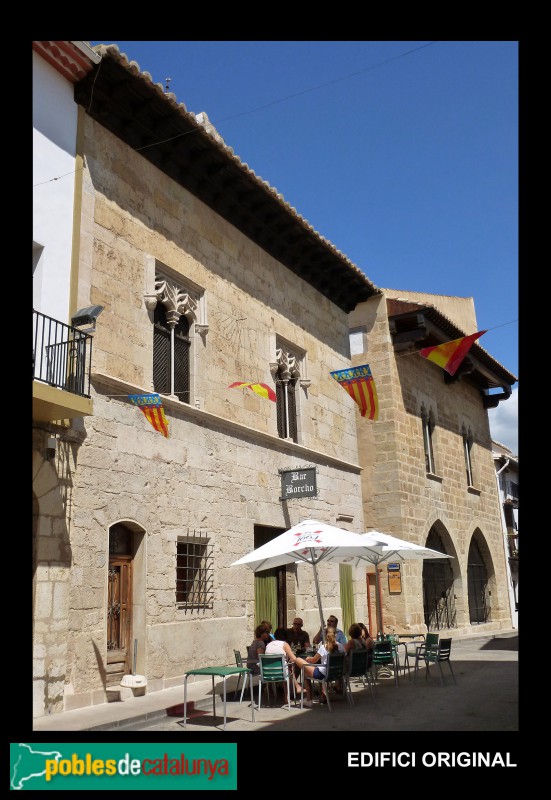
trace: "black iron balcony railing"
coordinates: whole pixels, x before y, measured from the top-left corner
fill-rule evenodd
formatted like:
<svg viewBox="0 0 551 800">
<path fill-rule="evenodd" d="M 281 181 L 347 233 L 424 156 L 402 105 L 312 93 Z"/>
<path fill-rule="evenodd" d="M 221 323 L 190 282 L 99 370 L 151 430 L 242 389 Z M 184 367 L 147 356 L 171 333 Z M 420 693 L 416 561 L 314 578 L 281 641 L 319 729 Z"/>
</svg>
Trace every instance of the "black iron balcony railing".
<svg viewBox="0 0 551 800">
<path fill-rule="evenodd" d="M 83 397 L 90 397 L 90 373 L 93 337 L 73 327 L 33 310 L 33 379 L 64 390 Z"/>
</svg>

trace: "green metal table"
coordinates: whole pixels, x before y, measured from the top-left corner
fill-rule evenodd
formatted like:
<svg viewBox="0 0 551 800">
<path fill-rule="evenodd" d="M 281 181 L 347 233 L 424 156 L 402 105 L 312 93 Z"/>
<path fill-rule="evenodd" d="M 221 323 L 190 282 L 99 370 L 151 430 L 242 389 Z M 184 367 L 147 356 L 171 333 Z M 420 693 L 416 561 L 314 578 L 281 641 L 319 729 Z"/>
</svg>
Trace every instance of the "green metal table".
<svg viewBox="0 0 551 800">
<path fill-rule="evenodd" d="M 223 683 L 224 721 L 224 731 L 226 728 L 226 683 L 228 676 L 244 674 L 244 680 L 240 700 L 241 704 L 248 677 L 252 681 L 251 669 L 245 667 L 229 666 L 214 666 L 190 670 L 185 673 L 184 688 L 184 727 L 187 727 L 187 680 L 190 675 L 197 676 L 212 676 L 213 710 L 214 722 L 216 718 L 215 696 L 216 697 L 214 681 L 215 677 L 223 677 Z M 254 702 L 251 697 L 252 721 L 255 722 L 254 709 Z"/>
</svg>

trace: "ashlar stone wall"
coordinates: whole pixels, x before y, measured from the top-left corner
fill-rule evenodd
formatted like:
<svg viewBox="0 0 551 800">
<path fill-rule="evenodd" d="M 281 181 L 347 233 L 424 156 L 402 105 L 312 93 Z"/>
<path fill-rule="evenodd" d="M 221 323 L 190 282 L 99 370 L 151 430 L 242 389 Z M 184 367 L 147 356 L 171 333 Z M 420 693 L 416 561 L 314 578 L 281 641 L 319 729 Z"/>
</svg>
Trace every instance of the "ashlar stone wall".
<svg viewBox="0 0 551 800">
<path fill-rule="evenodd" d="M 137 673 L 146 675 L 150 691 L 181 683 L 186 668 L 233 662 L 233 648 L 243 650 L 252 639 L 254 623 L 254 576 L 250 570 L 229 565 L 254 547 L 254 524 L 287 528 L 305 518 L 315 518 L 356 531 L 364 530 L 355 424 L 356 406 L 328 373 L 349 365 L 347 315 L 102 127 L 87 118 L 85 142 L 86 157 L 78 296 L 80 305 L 103 304 L 94 339 L 92 375 L 94 415 L 84 420 L 73 474 L 69 508 L 72 556 L 69 597 L 65 708 L 105 701 L 107 571 L 109 527 L 121 521 L 132 529 L 135 552 L 133 586 L 133 637 L 138 639 Z M 139 409 L 129 403 L 127 395 L 152 391 L 153 312 L 147 301 L 155 287 L 155 272 L 194 291 L 199 301 L 191 326 L 192 382 L 190 404 L 164 397 L 170 435 L 167 440 L 151 427 Z M 279 346 L 291 346 L 301 357 L 298 396 L 299 444 L 278 438 L 275 404 L 246 390 L 227 389 L 234 380 L 254 380 L 274 385 L 270 368 Z M 176 606 L 175 597 L 177 538 L 199 532 L 214 546 L 213 607 L 194 611 Z M 312 577 L 307 570 L 289 566 L 288 620 L 298 611 L 311 633 L 318 629 L 319 619 Z M 306 465 L 317 466 L 318 497 L 280 503 L 280 470 Z M 338 565 L 319 569 L 324 612 L 340 614 Z M 354 584 L 358 615 L 365 616 L 365 571 L 358 570 Z M 350 522 L 338 522 L 343 513 Z"/>
<path fill-rule="evenodd" d="M 454 588 L 456 598 L 457 632 L 470 630 L 467 584 L 467 565 L 469 548 L 473 535 L 479 544 L 488 573 L 491 610 L 490 621 L 475 628 L 480 630 L 510 627 L 505 561 L 488 417 L 478 390 L 461 380 L 446 385 L 440 368 L 413 352 L 394 353 L 386 313 L 385 297 L 361 303 L 351 315 L 351 328 L 366 327 L 367 350 L 353 357 L 353 364 L 369 363 L 377 389 L 379 404 L 379 419 L 376 423 L 358 422 L 358 433 L 366 530 L 375 529 L 424 545 L 434 524 L 453 558 Z M 402 594 L 389 595 L 386 568 L 382 576 L 385 624 L 400 630 L 424 630 L 422 579 L 422 563 L 402 564 Z M 420 409 L 423 403 L 435 413 L 435 427 L 433 438 L 436 476 L 432 478 L 426 474 Z M 473 489 L 467 486 L 462 426 L 472 431 Z M 408 298 L 410 293 L 397 291 L 397 296 Z M 439 308 L 437 294 L 431 303 Z M 423 295 L 428 303 L 431 295 Z"/>
</svg>

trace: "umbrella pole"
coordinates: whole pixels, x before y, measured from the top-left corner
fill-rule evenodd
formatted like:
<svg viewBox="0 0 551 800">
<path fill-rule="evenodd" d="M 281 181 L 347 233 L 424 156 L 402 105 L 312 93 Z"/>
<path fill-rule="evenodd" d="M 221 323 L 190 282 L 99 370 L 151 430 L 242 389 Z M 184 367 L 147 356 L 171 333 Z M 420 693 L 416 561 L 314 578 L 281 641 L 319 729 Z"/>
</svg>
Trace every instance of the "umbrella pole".
<svg viewBox="0 0 551 800">
<path fill-rule="evenodd" d="M 377 621 L 378 629 L 377 633 L 383 634 L 382 609 L 381 607 L 382 599 L 380 583 L 380 576 L 379 572 L 378 563 L 375 563 L 375 574 L 376 596 Z"/>
<path fill-rule="evenodd" d="M 312 549 L 311 550 L 312 564 L 313 568 L 315 583 L 318 606 L 320 617 L 322 641 L 323 642 L 324 619 L 320 593 L 318 577 L 317 572 L 317 568 L 316 564 L 314 560 L 314 553 Z"/>
</svg>

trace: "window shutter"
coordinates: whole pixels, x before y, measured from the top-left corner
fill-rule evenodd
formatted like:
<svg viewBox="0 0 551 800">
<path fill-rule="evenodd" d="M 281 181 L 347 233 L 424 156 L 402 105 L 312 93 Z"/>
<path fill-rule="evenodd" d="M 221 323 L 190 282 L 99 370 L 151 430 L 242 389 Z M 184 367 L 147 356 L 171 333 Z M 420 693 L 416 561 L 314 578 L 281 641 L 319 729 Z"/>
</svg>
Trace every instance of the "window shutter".
<svg viewBox="0 0 551 800">
<path fill-rule="evenodd" d="M 179 320 L 175 330 L 174 347 L 174 379 L 175 385 L 174 390 L 179 400 L 188 404 L 190 403 L 190 355 L 189 322 L 183 314 Z"/>
<path fill-rule="evenodd" d="M 283 385 L 280 380 L 276 380 L 276 399 L 277 421 L 277 428 L 279 437 L 283 439 L 285 435 L 284 430 L 284 394 Z"/>
<path fill-rule="evenodd" d="M 154 316 L 153 341 L 153 383 L 155 391 L 165 394 L 170 394 L 171 390 L 170 379 L 170 332 L 166 324 L 166 313 L 162 304 L 158 303 L 155 309 Z"/>
<path fill-rule="evenodd" d="M 296 396 L 295 391 L 296 381 L 289 381 L 288 392 L 287 391 L 288 401 L 289 425 L 289 435 L 295 443 L 298 439 L 296 406 Z"/>
</svg>

